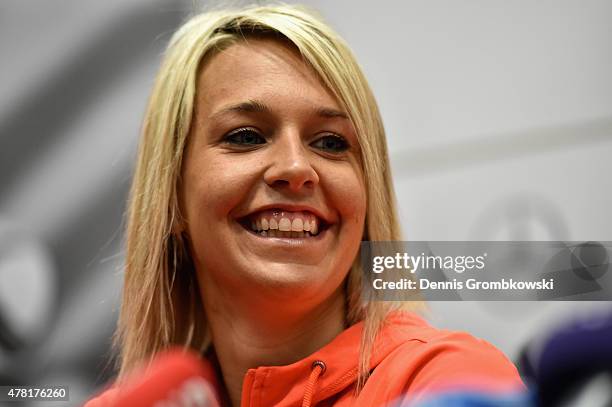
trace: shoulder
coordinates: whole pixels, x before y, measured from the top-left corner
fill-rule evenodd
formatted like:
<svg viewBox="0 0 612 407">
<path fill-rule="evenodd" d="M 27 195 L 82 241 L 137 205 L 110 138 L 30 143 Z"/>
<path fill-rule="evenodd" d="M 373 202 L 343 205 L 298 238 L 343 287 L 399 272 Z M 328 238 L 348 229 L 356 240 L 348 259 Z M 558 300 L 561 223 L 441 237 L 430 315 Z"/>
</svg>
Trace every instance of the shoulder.
<svg viewBox="0 0 612 407">
<path fill-rule="evenodd" d="M 512 362 L 498 349 L 488 342 L 463 332 L 441 331 L 422 341 L 409 341 L 399 346 L 391 356 L 395 366 L 399 369 L 408 362 L 412 370 L 419 372 L 410 383 L 410 387 L 416 390 L 423 390 L 444 387 L 461 386 L 478 387 L 483 390 L 517 386 L 522 384 L 518 371 Z"/>
<path fill-rule="evenodd" d="M 523 390 L 524 386 L 515 366 L 501 351 L 488 342 L 463 332 L 436 329 L 418 317 L 401 315 L 390 320 L 382 340 L 396 341 L 397 346 L 382 359 L 373 370 L 372 378 L 383 383 L 395 383 L 397 393 L 424 393 L 458 389 L 490 392 Z"/>
</svg>

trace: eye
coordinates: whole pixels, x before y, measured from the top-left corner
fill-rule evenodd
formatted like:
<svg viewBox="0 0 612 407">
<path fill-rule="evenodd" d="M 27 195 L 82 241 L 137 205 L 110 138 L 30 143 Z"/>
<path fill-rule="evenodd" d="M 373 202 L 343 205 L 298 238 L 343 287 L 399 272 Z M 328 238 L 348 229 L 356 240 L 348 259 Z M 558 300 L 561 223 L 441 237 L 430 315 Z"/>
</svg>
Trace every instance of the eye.
<svg viewBox="0 0 612 407">
<path fill-rule="evenodd" d="M 230 132 L 224 137 L 224 141 L 230 144 L 238 145 L 247 146 L 257 145 L 266 143 L 266 140 L 258 132 L 251 128 L 240 128 Z"/>
<path fill-rule="evenodd" d="M 346 151 L 350 146 L 346 139 L 340 136 L 333 134 L 328 134 L 318 139 L 311 144 L 314 147 L 329 153 L 340 153 Z"/>
</svg>

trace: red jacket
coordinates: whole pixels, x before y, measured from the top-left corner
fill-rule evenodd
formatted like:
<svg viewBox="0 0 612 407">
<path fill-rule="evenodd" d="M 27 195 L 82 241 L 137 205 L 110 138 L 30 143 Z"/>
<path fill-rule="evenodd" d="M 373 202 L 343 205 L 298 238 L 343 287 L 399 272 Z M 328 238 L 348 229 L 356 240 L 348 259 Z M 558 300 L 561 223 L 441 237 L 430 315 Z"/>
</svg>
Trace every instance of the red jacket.
<svg viewBox="0 0 612 407">
<path fill-rule="evenodd" d="M 243 381 L 241 406 L 246 407 L 345 406 L 390 406 L 400 402 L 413 402 L 438 392 L 457 391 L 502 392 L 521 391 L 524 387 L 515 367 L 502 353 L 490 344 L 465 333 L 434 329 L 413 313 L 397 312 L 389 316 L 375 343 L 371 359 L 371 375 L 358 396 L 354 392 L 357 379 L 360 342 L 363 324 L 359 323 L 345 330 L 330 343 L 307 358 L 286 366 L 266 366 L 248 370 Z M 116 390 L 111 389 L 87 403 L 85 407 L 108 407 Z"/>
</svg>

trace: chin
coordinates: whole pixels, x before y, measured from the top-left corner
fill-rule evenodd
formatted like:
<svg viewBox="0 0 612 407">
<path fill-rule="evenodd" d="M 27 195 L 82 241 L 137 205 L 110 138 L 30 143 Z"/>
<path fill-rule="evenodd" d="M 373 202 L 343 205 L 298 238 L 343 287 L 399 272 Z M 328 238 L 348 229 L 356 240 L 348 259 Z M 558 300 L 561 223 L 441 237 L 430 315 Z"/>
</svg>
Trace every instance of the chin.
<svg viewBox="0 0 612 407">
<path fill-rule="evenodd" d="M 301 298 L 308 298 L 319 295 L 325 291 L 333 291 L 336 287 L 329 287 L 334 281 L 333 274 L 328 267 L 316 266 L 296 263 L 276 262 L 263 262 L 260 264 L 254 265 L 248 270 L 246 278 L 252 282 L 250 284 L 254 291 L 261 294 L 271 295 L 277 297 L 289 297 L 290 300 L 295 300 Z M 339 285 L 343 279 L 339 279 L 334 285 Z"/>
</svg>

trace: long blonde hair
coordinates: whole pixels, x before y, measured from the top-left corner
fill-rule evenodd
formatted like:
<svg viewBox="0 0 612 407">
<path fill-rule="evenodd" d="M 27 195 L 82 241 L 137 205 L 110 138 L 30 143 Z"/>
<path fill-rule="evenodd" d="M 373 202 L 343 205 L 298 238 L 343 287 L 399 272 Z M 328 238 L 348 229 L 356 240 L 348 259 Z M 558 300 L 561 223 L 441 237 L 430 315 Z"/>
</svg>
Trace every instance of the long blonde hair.
<svg viewBox="0 0 612 407">
<path fill-rule="evenodd" d="M 298 6 L 277 5 L 208 12 L 192 17 L 172 37 L 152 91 L 145 116 L 128 210 L 126 264 L 123 296 L 115 342 L 120 354 L 120 378 L 137 363 L 147 362 L 158 352 L 174 344 L 203 352 L 211 342 L 194 271 L 180 229 L 181 216 L 179 211 L 178 188 L 184 149 L 190 129 L 195 100 L 198 70 L 203 61 L 223 49 L 250 36 L 273 36 L 291 44 L 300 52 L 305 62 L 311 66 L 348 114 L 355 128 L 361 149 L 367 196 L 367 212 L 363 239 L 375 241 L 400 240 L 400 229 L 396 210 L 384 130 L 376 102 L 367 82 L 351 51 L 342 39 L 310 11 Z M 364 319 L 365 326 L 361 346 L 358 388 L 363 385 L 368 375 L 371 349 L 376 335 L 389 311 L 406 305 L 401 303 L 374 301 L 365 302 L 362 296 L 362 278 L 358 255 L 349 272 L 346 283 L 347 303 L 346 319 L 349 326 Z"/>
</svg>

